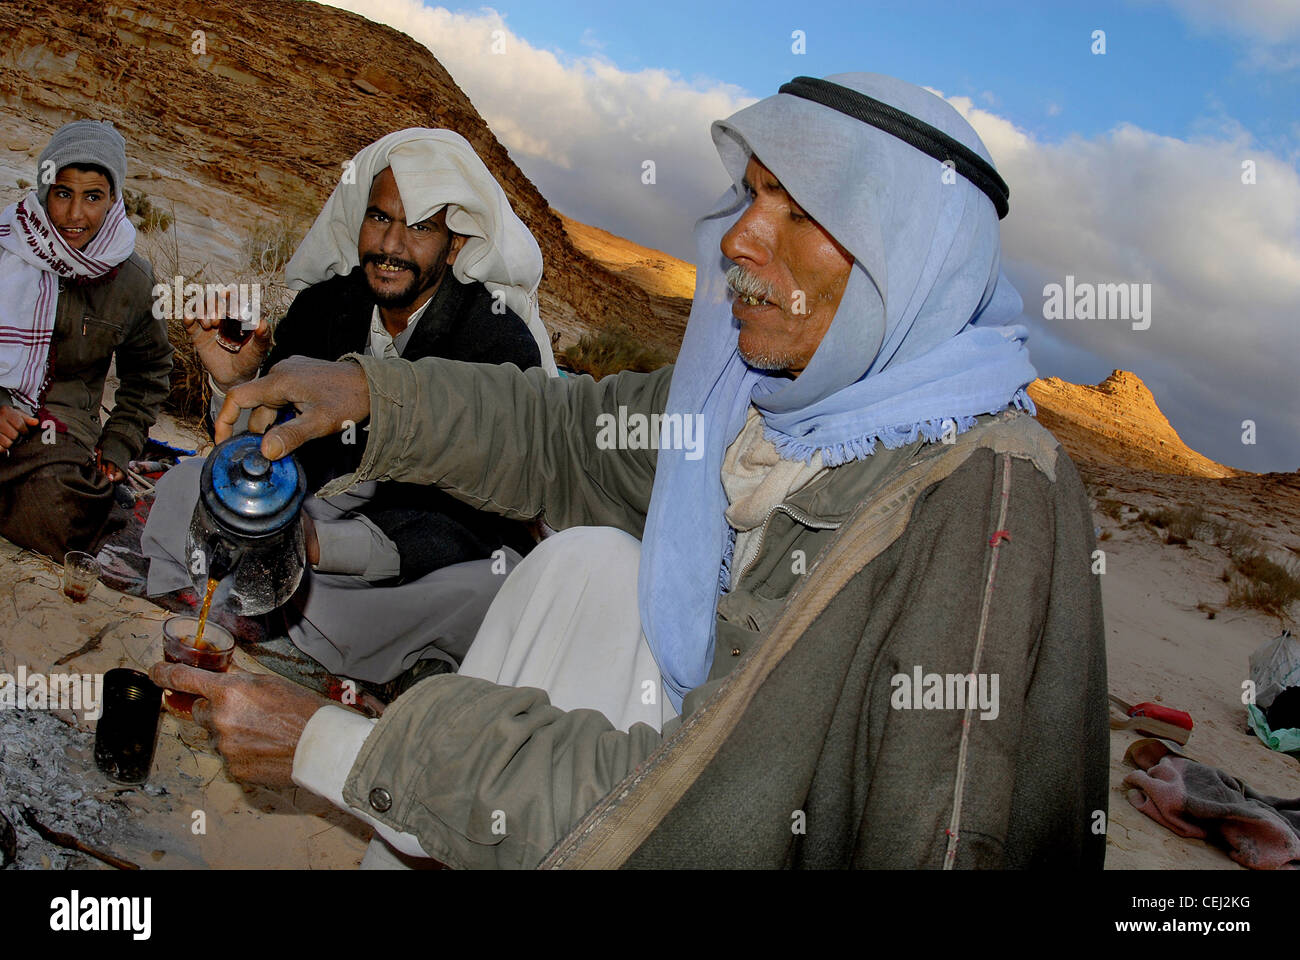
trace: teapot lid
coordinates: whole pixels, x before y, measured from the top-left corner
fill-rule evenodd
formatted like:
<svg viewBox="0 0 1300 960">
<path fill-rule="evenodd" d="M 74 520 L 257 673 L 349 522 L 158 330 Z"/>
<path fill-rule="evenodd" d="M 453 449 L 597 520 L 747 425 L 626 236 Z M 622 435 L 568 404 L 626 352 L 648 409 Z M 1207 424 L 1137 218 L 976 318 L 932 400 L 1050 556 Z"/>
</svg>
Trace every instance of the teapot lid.
<svg viewBox="0 0 1300 960">
<path fill-rule="evenodd" d="M 200 491 L 206 505 L 215 518 L 236 533 L 248 536 L 263 536 L 276 532 L 295 519 L 306 493 L 306 479 L 302 468 L 292 455 L 272 462 L 260 453 L 261 435 L 244 433 L 228 439 L 216 447 L 207 459 L 202 472 Z"/>
</svg>

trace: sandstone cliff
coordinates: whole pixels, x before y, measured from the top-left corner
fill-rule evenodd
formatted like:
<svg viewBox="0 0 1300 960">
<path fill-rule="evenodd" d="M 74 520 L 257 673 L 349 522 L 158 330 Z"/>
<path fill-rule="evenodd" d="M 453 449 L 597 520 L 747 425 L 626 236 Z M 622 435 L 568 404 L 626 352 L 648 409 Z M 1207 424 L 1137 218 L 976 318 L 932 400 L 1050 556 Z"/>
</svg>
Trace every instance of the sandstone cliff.
<svg viewBox="0 0 1300 960">
<path fill-rule="evenodd" d="M 1245 472 L 1217 463 L 1186 446 L 1158 406 L 1152 393 L 1135 373 L 1116 369 L 1097 386 L 1072 384 L 1057 377 L 1038 379 L 1028 389 L 1039 410 L 1039 420 L 1051 430 L 1076 460 L 1167 474 L 1219 478 L 1241 476 Z"/>
</svg>

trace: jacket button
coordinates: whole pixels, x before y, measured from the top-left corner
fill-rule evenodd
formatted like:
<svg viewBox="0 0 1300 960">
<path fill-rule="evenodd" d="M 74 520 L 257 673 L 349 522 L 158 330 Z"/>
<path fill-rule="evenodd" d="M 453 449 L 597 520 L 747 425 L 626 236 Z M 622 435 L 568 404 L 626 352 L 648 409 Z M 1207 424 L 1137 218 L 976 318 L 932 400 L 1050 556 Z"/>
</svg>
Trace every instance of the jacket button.
<svg viewBox="0 0 1300 960">
<path fill-rule="evenodd" d="M 385 788 L 377 787 L 370 791 L 368 798 L 371 806 L 378 812 L 386 812 L 392 807 L 392 798 L 390 793 Z"/>
<path fill-rule="evenodd" d="M 731 650 L 731 656 L 739 656 L 741 653 L 741 649 L 738 647 L 733 647 Z"/>
</svg>

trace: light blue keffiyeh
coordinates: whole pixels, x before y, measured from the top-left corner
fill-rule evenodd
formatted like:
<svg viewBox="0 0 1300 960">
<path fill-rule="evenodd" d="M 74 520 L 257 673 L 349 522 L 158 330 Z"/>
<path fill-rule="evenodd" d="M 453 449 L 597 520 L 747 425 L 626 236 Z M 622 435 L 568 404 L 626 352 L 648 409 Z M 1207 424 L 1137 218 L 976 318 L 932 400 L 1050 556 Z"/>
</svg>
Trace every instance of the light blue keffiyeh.
<svg viewBox="0 0 1300 960">
<path fill-rule="evenodd" d="M 1013 406 L 1034 409 L 1024 389 L 1036 376 L 1024 345 L 1025 327 L 1004 325 L 1021 314 L 1021 298 L 1001 273 L 998 218 L 992 202 L 974 185 L 900 139 L 821 104 L 779 93 L 712 125 L 712 137 L 734 185 L 697 225 L 697 284 L 692 310 L 669 392 L 666 413 L 703 414 L 704 452 L 660 448 L 643 543 L 638 592 L 642 625 L 674 704 L 706 679 L 712 662 L 717 603 L 733 544 L 721 476 L 722 456 L 745 422 L 751 402 L 762 412 L 766 434 L 785 458 L 809 460 L 818 450 L 829 467 L 870 455 L 878 442 L 892 449 L 922 437 L 937 441 L 951 419 L 960 433 L 974 425 L 976 416 Z M 854 257 L 855 263 L 836 315 L 808 366 L 795 380 L 754 370 L 740 358 L 720 242 L 748 204 L 741 182 L 751 154 L 771 170 L 795 201 Z M 874 97 L 932 125 L 992 161 L 974 129 L 944 100 L 904 81 L 873 74 L 843 74 L 826 79 Z"/>
</svg>

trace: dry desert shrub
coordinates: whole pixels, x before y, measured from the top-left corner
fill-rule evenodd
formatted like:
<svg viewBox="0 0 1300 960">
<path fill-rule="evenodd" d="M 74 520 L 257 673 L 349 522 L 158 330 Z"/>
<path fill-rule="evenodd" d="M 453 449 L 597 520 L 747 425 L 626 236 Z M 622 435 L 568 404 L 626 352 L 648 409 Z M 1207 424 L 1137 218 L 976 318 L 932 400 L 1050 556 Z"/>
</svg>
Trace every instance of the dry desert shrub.
<svg viewBox="0 0 1300 960">
<path fill-rule="evenodd" d="M 269 277 L 282 276 L 283 270 L 296 249 L 303 232 L 285 222 L 259 223 L 247 235 L 241 247 L 241 252 L 249 269 L 256 275 Z"/>
<path fill-rule="evenodd" d="M 248 272 L 237 279 L 238 283 L 253 282 L 260 284 L 262 313 L 273 328 L 286 313 L 296 294 L 285 284 L 284 269 L 297 246 L 304 231 L 283 223 L 270 224 L 258 224 L 247 236 L 241 248 Z"/>
<path fill-rule="evenodd" d="M 1288 620 L 1290 605 L 1300 598 L 1300 570 L 1293 562 L 1279 563 L 1260 553 L 1254 553 L 1232 558 L 1236 573 L 1229 582 L 1228 606 L 1253 609 Z"/>
<path fill-rule="evenodd" d="M 183 419 L 191 421 L 201 420 L 207 411 L 210 395 L 206 374 L 181 320 L 169 318 L 167 322 L 168 338 L 173 348 L 172 368 L 170 382 L 171 389 L 163 408 Z M 137 247 L 153 266 L 155 283 L 171 285 L 174 277 L 181 276 L 192 282 L 203 283 L 207 265 L 198 263 L 182 251 L 176 231 L 169 231 L 165 237 L 152 236 L 138 242 Z"/>
<path fill-rule="evenodd" d="M 1103 497 L 1096 498 L 1096 510 L 1103 515 L 1117 521 L 1122 520 L 1122 513 L 1124 506 L 1123 502 L 1115 498 Z"/>
<path fill-rule="evenodd" d="M 168 319 L 168 339 L 174 347 L 170 392 L 164 408 L 186 421 L 201 421 L 208 411 L 211 395 L 206 372 L 180 319 Z"/>
<path fill-rule="evenodd" d="M 1262 548 L 1257 536 L 1247 527 L 1240 523 L 1212 521 L 1208 523 L 1209 539 L 1227 552 L 1230 557 L 1247 556 L 1259 553 Z"/>
<path fill-rule="evenodd" d="M 248 265 L 236 275 L 213 276 L 208 264 L 199 262 L 182 247 L 175 231 L 170 231 L 164 236 L 152 235 L 141 244 L 143 253 L 153 265 L 156 282 L 171 285 L 173 277 L 184 276 L 186 283 L 259 284 L 260 310 L 273 328 L 287 310 L 295 295 L 284 283 L 282 268 L 292 251 L 291 246 L 285 251 L 291 231 L 284 229 L 256 229 L 245 239 L 242 249 Z M 174 349 L 170 392 L 164 408 L 181 418 L 190 421 L 201 421 L 208 412 L 211 393 L 207 375 L 181 319 L 168 318 L 168 337 Z"/>
<path fill-rule="evenodd" d="M 1167 544 L 1184 544 L 1198 537 L 1207 521 L 1203 508 L 1198 505 L 1188 505 L 1184 504 L 1175 509 L 1164 507 L 1154 511 L 1140 511 L 1139 520 L 1165 530 Z"/>
<path fill-rule="evenodd" d="M 144 192 L 123 189 L 123 201 L 126 212 L 141 234 L 147 234 L 155 231 L 164 232 L 171 228 L 174 221 L 173 215 L 154 207 L 149 197 Z"/>
<path fill-rule="evenodd" d="M 576 344 L 562 353 L 558 359 L 560 364 L 579 373 L 587 373 L 598 380 L 607 375 L 626 370 L 649 372 L 669 363 L 669 359 L 658 350 L 639 341 L 627 326 L 616 323 L 589 334 L 584 334 Z"/>
</svg>

